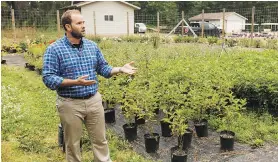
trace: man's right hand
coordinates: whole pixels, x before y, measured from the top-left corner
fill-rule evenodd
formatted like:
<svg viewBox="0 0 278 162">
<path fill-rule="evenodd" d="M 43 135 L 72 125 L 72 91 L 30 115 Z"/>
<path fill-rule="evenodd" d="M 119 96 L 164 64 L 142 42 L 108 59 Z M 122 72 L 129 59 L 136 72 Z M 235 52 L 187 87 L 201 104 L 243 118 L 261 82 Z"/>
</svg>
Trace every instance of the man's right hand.
<svg viewBox="0 0 278 162">
<path fill-rule="evenodd" d="M 86 80 L 89 76 L 90 75 L 87 75 L 79 77 L 76 81 L 77 81 L 77 85 L 90 86 L 88 85 L 96 84 L 96 80 Z"/>
</svg>

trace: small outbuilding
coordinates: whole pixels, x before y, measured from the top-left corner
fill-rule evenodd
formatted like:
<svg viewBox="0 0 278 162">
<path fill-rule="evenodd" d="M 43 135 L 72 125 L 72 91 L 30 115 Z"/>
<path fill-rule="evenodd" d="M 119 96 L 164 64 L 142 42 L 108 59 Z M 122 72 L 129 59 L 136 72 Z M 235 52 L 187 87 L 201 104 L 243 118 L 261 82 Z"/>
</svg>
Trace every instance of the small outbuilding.
<svg viewBox="0 0 278 162">
<path fill-rule="evenodd" d="M 86 34 L 92 35 L 111 36 L 116 36 L 130 34 L 134 34 L 134 10 L 138 10 L 141 8 L 127 2 L 121 1 L 90 1 L 88 2 L 82 2 L 69 6 L 60 8 L 64 10 L 71 9 L 79 9 L 85 20 Z"/>
<path fill-rule="evenodd" d="M 228 33 L 237 33 L 243 31 L 241 30 L 245 30 L 245 24 L 248 19 L 239 14 L 235 12 L 225 12 L 225 32 Z M 204 21 L 209 22 L 215 25 L 219 28 L 222 29 L 223 23 L 223 12 L 218 12 L 220 13 L 204 13 Z M 200 14 L 189 18 L 190 23 L 191 22 L 198 22 L 202 21 L 202 14 Z"/>
</svg>

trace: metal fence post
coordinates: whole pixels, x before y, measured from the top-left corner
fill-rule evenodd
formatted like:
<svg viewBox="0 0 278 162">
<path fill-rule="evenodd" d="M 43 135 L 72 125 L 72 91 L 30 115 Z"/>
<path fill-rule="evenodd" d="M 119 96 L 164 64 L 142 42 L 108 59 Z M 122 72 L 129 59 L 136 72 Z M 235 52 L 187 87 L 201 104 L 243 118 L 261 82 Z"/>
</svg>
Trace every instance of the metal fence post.
<svg viewBox="0 0 278 162">
<path fill-rule="evenodd" d="M 161 32 L 160 31 L 160 29 L 159 24 L 160 26 L 159 22 L 160 24 L 159 19 L 159 12 L 157 12 L 157 33 Z"/>
<path fill-rule="evenodd" d="M 60 19 L 59 10 L 57 10 L 57 30 L 59 34 L 60 32 Z"/>
<path fill-rule="evenodd" d="M 127 36 L 129 36 L 129 13 L 127 11 Z"/>
<path fill-rule="evenodd" d="M 202 11 L 202 39 L 204 36 L 204 8 Z"/>
<path fill-rule="evenodd" d="M 96 22 L 95 11 L 93 11 L 93 15 L 94 23 L 94 35 L 96 38 Z"/>
<path fill-rule="evenodd" d="M 222 34 L 224 40 L 225 34 L 225 8 L 223 8 L 223 19 L 222 30 Z"/>
<path fill-rule="evenodd" d="M 182 37 L 184 34 L 184 22 L 182 21 L 182 29 L 181 27 L 182 31 Z M 184 19 L 184 11 L 182 11 L 182 20 L 185 20 Z"/>
<path fill-rule="evenodd" d="M 253 43 L 254 27 L 254 16 L 255 12 L 255 8 L 253 5 L 252 12 L 252 20 L 251 33 L 251 43 Z"/>
<path fill-rule="evenodd" d="M 11 9 L 12 23 L 12 28 L 14 40 L 16 38 L 15 27 L 15 22 L 14 9 Z"/>
</svg>

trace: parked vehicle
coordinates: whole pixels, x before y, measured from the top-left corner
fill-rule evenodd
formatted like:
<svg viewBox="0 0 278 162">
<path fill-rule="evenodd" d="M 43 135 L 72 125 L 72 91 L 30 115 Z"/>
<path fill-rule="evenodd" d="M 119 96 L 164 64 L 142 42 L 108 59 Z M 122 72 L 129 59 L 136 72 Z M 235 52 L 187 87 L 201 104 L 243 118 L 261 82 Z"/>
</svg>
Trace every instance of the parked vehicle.
<svg viewBox="0 0 278 162">
<path fill-rule="evenodd" d="M 213 24 L 212 23 L 204 22 L 204 35 L 205 37 L 209 36 L 220 37 L 222 31 Z M 202 22 L 194 22 L 189 24 L 197 36 L 201 36 L 202 32 Z M 189 27 L 184 27 L 184 34 L 187 35 L 191 36 L 194 34 L 190 31 Z M 181 27 L 178 29 L 180 29 L 179 31 L 181 32 Z"/>
<path fill-rule="evenodd" d="M 147 29 L 146 25 L 143 23 L 135 23 L 134 29 L 134 33 L 145 33 Z"/>
</svg>

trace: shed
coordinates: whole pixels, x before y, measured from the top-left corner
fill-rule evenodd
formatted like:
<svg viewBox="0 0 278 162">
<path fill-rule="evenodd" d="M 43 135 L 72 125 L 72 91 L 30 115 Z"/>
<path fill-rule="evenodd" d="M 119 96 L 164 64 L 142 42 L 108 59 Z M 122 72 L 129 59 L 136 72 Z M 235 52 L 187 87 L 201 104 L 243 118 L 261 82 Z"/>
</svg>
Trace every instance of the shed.
<svg viewBox="0 0 278 162">
<path fill-rule="evenodd" d="M 239 14 L 235 12 L 225 12 L 225 32 L 228 33 L 233 33 L 240 32 L 243 30 L 245 30 L 245 24 L 248 19 Z M 209 22 L 215 25 L 219 28 L 222 29 L 223 23 L 223 12 L 218 12 L 220 13 L 204 13 L 204 21 Z M 190 23 L 191 22 L 198 22 L 202 21 L 202 14 L 200 14 L 189 18 Z"/>
<path fill-rule="evenodd" d="M 126 35 L 127 33 L 132 34 L 134 33 L 134 10 L 138 10 L 141 8 L 127 2 L 121 1 L 91 1 L 87 2 L 82 2 L 69 6 L 60 9 L 79 9 L 85 20 L 86 34 L 91 35 L 112 36 Z"/>
</svg>

